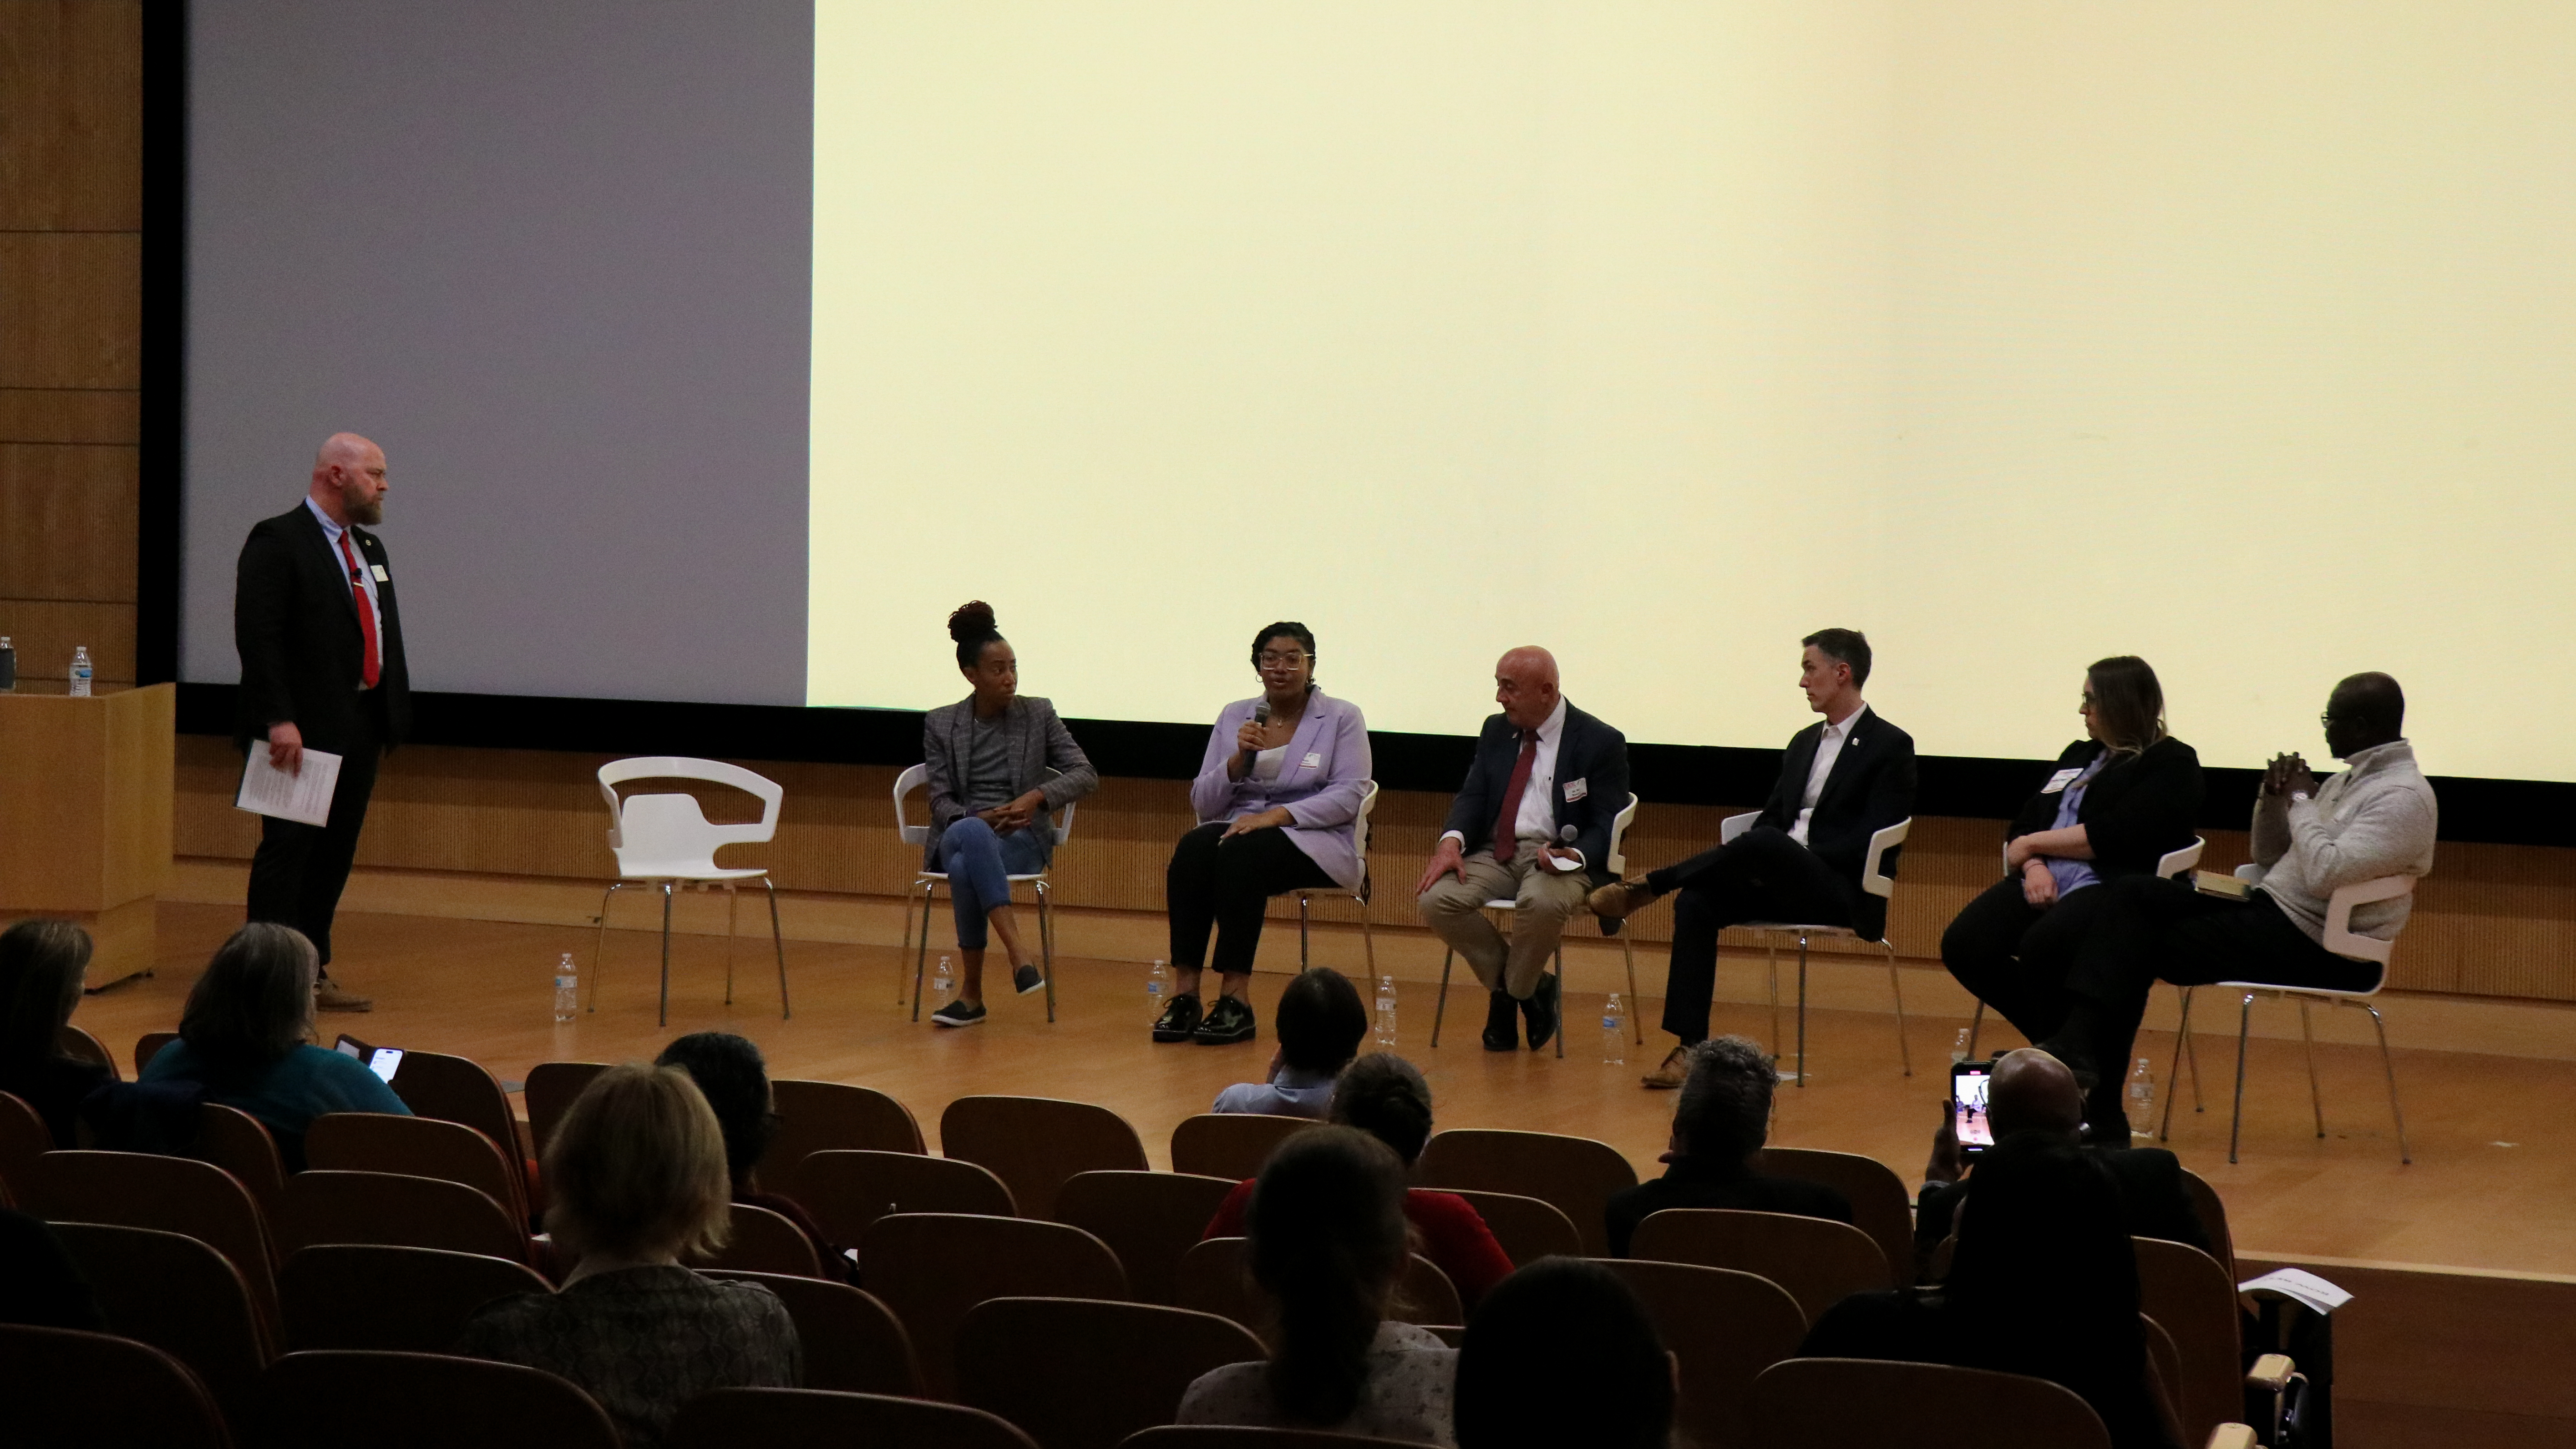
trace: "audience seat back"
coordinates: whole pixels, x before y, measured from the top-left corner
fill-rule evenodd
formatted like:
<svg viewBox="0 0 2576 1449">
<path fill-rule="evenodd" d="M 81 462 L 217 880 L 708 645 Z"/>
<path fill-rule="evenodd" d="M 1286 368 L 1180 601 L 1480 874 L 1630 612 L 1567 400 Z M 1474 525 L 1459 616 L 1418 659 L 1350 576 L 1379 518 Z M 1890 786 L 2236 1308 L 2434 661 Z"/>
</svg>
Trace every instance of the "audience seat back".
<svg viewBox="0 0 2576 1449">
<path fill-rule="evenodd" d="M 1516 1194 L 1456 1189 L 1438 1189 L 1454 1192 L 1473 1206 L 1516 1269 L 1548 1256 L 1583 1256 L 1581 1234 L 1564 1212 L 1548 1201 Z"/>
<path fill-rule="evenodd" d="M 2211 1256 L 2185 1244 L 2150 1238 L 2135 1238 L 2141 1310 L 2170 1333 L 2180 1358 L 2180 1379 L 2174 1390 L 2187 1443 L 2200 1444 L 2218 1425 L 2243 1416 L 2243 1374 L 2236 1289 L 2225 1269 Z"/>
<path fill-rule="evenodd" d="M 274 1355 L 272 1336 L 257 1314 L 242 1274 L 221 1254 L 195 1238 L 157 1230 L 114 1225 L 66 1222 L 53 1225 L 54 1233 L 90 1287 L 112 1333 L 161 1349 L 188 1367 L 203 1384 L 235 1428 L 248 1426 L 260 1374 Z"/>
<path fill-rule="evenodd" d="M 736 1202 L 729 1205 L 731 1230 L 727 1244 L 711 1256 L 687 1260 L 690 1267 L 815 1278 L 825 1277 L 819 1249 L 803 1229 L 787 1216 L 759 1205 Z"/>
<path fill-rule="evenodd" d="M 58 1049 L 66 1056 L 96 1064 L 107 1069 L 111 1080 L 124 1080 L 113 1055 L 96 1036 L 77 1024 L 65 1023 L 57 1037 Z"/>
<path fill-rule="evenodd" d="M 24 1205 L 37 1159 L 56 1148 L 48 1127 L 34 1107 L 14 1094 L 0 1093 L 0 1205 Z"/>
<path fill-rule="evenodd" d="M 1173 1172 L 1218 1177 L 1239 1181 L 1256 1177 L 1272 1152 L 1289 1137 L 1319 1124 L 1311 1119 L 1263 1114 L 1237 1113 L 1222 1114 L 1206 1113 L 1185 1118 L 1174 1130 L 1170 1144 Z"/>
<path fill-rule="evenodd" d="M 1751 1444 L 1816 1449 L 1991 1449 L 1997 1445 L 2041 1446 L 2051 1449 L 2111 1449 L 2111 1436 L 2094 1410 L 2074 1392 L 2044 1379 L 1980 1370 L 1917 1363 L 1801 1357 L 1773 1365 L 1755 1380 L 1747 1411 Z"/>
<path fill-rule="evenodd" d="M 923 1135 L 910 1110 L 890 1095 L 870 1088 L 842 1083 L 784 1079 L 772 1081 L 773 1109 L 778 1119 L 774 1134 L 755 1171 L 764 1191 L 792 1193 L 803 1159 L 815 1152 L 831 1150 L 866 1150 L 920 1155 L 927 1151 Z"/>
<path fill-rule="evenodd" d="M 528 1221 L 521 1174 L 513 1170 L 504 1147 L 473 1127 L 437 1118 L 370 1113 L 333 1113 L 314 1118 L 307 1131 L 305 1149 L 308 1169 L 378 1173 L 433 1178 L 473 1188 L 510 1213 L 514 1222 Z"/>
<path fill-rule="evenodd" d="M 922 1391 L 918 1362 L 903 1324 L 879 1298 L 846 1284 L 811 1277 L 703 1268 L 704 1277 L 760 1284 L 778 1295 L 793 1318 L 801 1345 L 806 1388 L 858 1393 L 918 1396 Z"/>
<path fill-rule="evenodd" d="M 287 1350 L 366 1350 L 438 1353 L 450 1349 L 475 1311 L 495 1299 L 523 1292 L 550 1293 L 552 1287 L 528 1265 L 504 1258 L 419 1247 L 378 1244 L 320 1244 L 299 1248 L 288 1257 L 278 1276 Z"/>
<path fill-rule="evenodd" d="M 970 1214 L 1009 1217 L 1018 1213 L 1012 1192 L 993 1173 L 975 1164 L 917 1154 L 859 1150 L 827 1150 L 811 1154 L 801 1163 L 793 1195 L 822 1229 L 828 1241 L 845 1246 L 861 1244 L 871 1223 L 890 1213 Z"/>
<path fill-rule="evenodd" d="M 834 1392 L 816 1389 L 730 1388 L 706 1393 L 681 1408 L 665 1440 L 665 1449 L 773 1449 L 801 1445 L 862 1445 L 869 1449 L 1039 1449 L 1027 1435 L 997 1416 L 978 1409 L 906 1397 Z"/>
<path fill-rule="evenodd" d="M 526 1110 L 531 1152 L 541 1159 L 555 1126 L 573 1102 L 595 1077 L 608 1069 L 607 1064 L 587 1062 L 542 1062 L 531 1066 L 520 1093 Z"/>
<path fill-rule="evenodd" d="M 2171 1335 L 2151 1316 L 2141 1313 L 2140 1317 L 2150 1365 L 2155 1375 L 2155 1386 L 2166 1410 L 2177 1424 L 2183 1423 L 2180 1390 L 2183 1369 L 2179 1349 Z"/>
<path fill-rule="evenodd" d="M 1650 1214 L 1638 1228 L 1631 1245 L 1632 1258 L 1734 1269 L 1768 1278 L 1788 1291 L 1812 1324 L 1844 1296 L 1888 1287 L 1890 1268 L 1876 1242 L 1853 1227 L 1828 1220 L 1786 1214 L 1707 1209 L 1667 1209 Z"/>
<path fill-rule="evenodd" d="M 1144 1430 L 1125 1441 L 1126 1449 L 1366 1449 L 1370 1446 L 1396 1446 L 1413 1442 L 1315 1430 L 1206 1425 L 1170 1425 Z"/>
<path fill-rule="evenodd" d="M 942 1115 L 940 1128 L 942 1155 L 987 1167 L 1008 1186 L 1020 1210 L 1033 1217 L 1050 1217 L 1061 1185 L 1079 1173 L 1097 1170 L 1146 1171 L 1150 1165 L 1134 1128 L 1112 1110 L 1093 1104 L 1046 1098 L 1010 1096 L 971 1096 L 956 1099 Z"/>
<path fill-rule="evenodd" d="M 479 1190 L 444 1179 L 389 1173 L 315 1169 L 294 1175 L 287 1184 L 285 1214 L 278 1238 L 288 1252 L 319 1244 L 379 1244 L 430 1248 L 505 1258 L 521 1264 L 532 1263 L 530 1238 L 501 1205 Z"/>
<path fill-rule="evenodd" d="M 232 1442 L 214 1400 L 200 1380 L 175 1357 L 151 1345 L 121 1337 L 50 1328 L 0 1324 L 0 1394 L 12 1442 L 33 1445 L 147 1446 L 151 1449 L 228 1449 Z"/>
<path fill-rule="evenodd" d="M 1853 1225 L 1878 1244 L 1892 1271 L 1888 1287 L 1906 1287 L 1915 1280 L 1912 1195 L 1901 1177 L 1885 1164 L 1862 1154 L 1798 1148 L 1767 1148 L 1756 1155 L 1755 1170 L 1768 1175 L 1818 1183 L 1841 1191 L 1853 1209 Z"/>
<path fill-rule="evenodd" d="M 1268 1351 L 1248 1329 L 1217 1315 L 1157 1305 L 1043 1297 L 1007 1297 L 988 1300 L 967 1311 L 956 1340 L 959 1400 L 994 1413 L 1026 1431 L 1044 1449 L 1112 1449 L 1138 1429 L 1173 1422 L 1183 1395 L 1199 1376 L 1223 1365 L 1265 1359 Z"/>
<path fill-rule="evenodd" d="M 1125 1270 L 1132 1295 L 1139 1303 L 1174 1304 L 1180 1265 L 1185 1254 L 1201 1239 L 1218 1209 L 1237 1186 L 1236 1180 L 1174 1173 L 1095 1171 L 1075 1175 L 1058 1192 L 1054 1219 L 1092 1233 L 1110 1246 Z"/>
<path fill-rule="evenodd" d="M 262 1325 L 279 1322 L 270 1232 L 248 1190 L 222 1169 L 191 1159 L 132 1153 L 75 1150 L 45 1153 L 32 1168 L 30 1190 L 20 1199 L 23 1210 L 53 1222 L 87 1222 L 150 1229 L 193 1237 L 223 1255 L 240 1274 Z"/>
<path fill-rule="evenodd" d="M 407 1052 L 390 1086 L 416 1116 L 458 1123 L 476 1130 L 502 1149 L 510 1170 L 519 1182 L 518 1202 L 531 1201 L 516 1117 L 500 1084 L 484 1067 L 468 1058 L 418 1050 Z"/>
<path fill-rule="evenodd" d="M 1090 1234 L 1063 1224 L 997 1216 L 907 1213 L 884 1216 L 869 1226 L 861 1246 L 867 1288 L 896 1313 L 909 1333 L 929 1392 L 939 1398 L 954 1398 L 956 1331 L 970 1309 L 989 1298 L 1012 1296 L 1074 1297 L 1122 1301 L 1129 1296 L 1124 1273 L 1111 1249 Z"/>
<path fill-rule="evenodd" d="M 258 1118 L 241 1110 L 213 1102 L 200 1102 L 198 1134 L 191 1156 L 224 1170 L 241 1183 L 261 1210 L 263 1220 L 272 1234 L 281 1218 L 286 1174 L 276 1139 Z M 274 1255 L 277 1247 L 272 1236 L 271 1249 Z"/>
<path fill-rule="evenodd" d="M 1248 1241 L 1240 1236 L 1207 1239 L 1193 1246 L 1182 1260 L 1176 1306 L 1224 1317 L 1259 1333 L 1272 1317 L 1268 1296 L 1248 1271 Z M 1395 1321 L 1425 1326 L 1462 1324 L 1465 1316 L 1457 1290 L 1444 1271 L 1422 1255 L 1413 1254 L 1388 1315 Z"/>
<path fill-rule="evenodd" d="M 1634 1169 L 1623 1155 L 1602 1142 L 1564 1135 L 1496 1129 L 1455 1129 L 1436 1133 L 1427 1144 L 1415 1172 L 1417 1186 L 1497 1192 L 1538 1198 L 1557 1207 L 1576 1227 L 1588 1256 L 1608 1256 L 1606 1209 L 1611 1195 L 1637 1184 Z"/>
<path fill-rule="evenodd" d="M 1677 1358 L 1680 1386 L 1675 1425 L 1700 1449 L 1730 1449 L 1751 1445 L 1744 1412 L 1754 1380 L 1771 1365 L 1795 1356 L 1810 1324 L 1789 1292 L 1769 1280 L 1750 1273 L 1698 1265 L 1635 1260 L 1597 1260 L 1636 1292 L 1665 1347 Z"/>
<path fill-rule="evenodd" d="M 179 1034 L 175 1031 L 155 1031 L 143 1033 L 137 1040 L 133 1059 L 138 1079 L 159 1051 L 177 1039 Z"/>
<path fill-rule="evenodd" d="M 357 1441 L 375 1449 L 602 1449 L 620 1449 L 620 1438 L 603 1410 L 581 1388 L 555 1375 L 521 1365 L 447 1355 L 349 1350 L 290 1353 L 272 1365 L 263 1383 L 264 1442 L 278 1449 L 342 1449 Z"/>
<path fill-rule="evenodd" d="M 2187 1169 L 2181 1169 L 2182 1181 L 2204 1235 L 2211 1245 L 2211 1252 L 2231 1282 L 2240 1281 L 2225 1205 L 2209 1182 Z"/>
</svg>

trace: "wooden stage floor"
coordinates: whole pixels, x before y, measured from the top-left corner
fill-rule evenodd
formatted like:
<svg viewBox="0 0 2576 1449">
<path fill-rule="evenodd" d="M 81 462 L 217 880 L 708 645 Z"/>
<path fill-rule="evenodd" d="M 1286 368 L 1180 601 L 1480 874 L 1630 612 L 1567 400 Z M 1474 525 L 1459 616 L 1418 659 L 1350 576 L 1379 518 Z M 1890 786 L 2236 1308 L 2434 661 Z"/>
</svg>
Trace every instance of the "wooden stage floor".
<svg viewBox="0 0 2576 1449">
<path fill-rule="evenodd" d="M 561 1028 L 551 1022 L 551 971 L 559 952 L 575 951 L 588 999 L 591 930 L 344 912 L 337 926 L 341 978 L 377 1001 L 374 1013 L 322 1017 L 324 1039 L 342 1029 L 375 1043 L 468 1055 L 513 1083 L 536 1061 L 649 1059 L 667 1039 L 691 1030 L 732 1029 L 760 1043 L 774 1075 L 864 1083 L 905 1101 L 935 1145 L 940 1111 L 958 1095 L 1000 1093 L 1064 1097 L 1108 1105 L 1134 1123 L 1157 1167 L 1167 1166 L 1170 1131 L 1229 1083 L 1258 1077 L 1271 1055 L 1270 1012 L 1286 977 L 1256 976 L 1259 1042 L 1219 1049 L 1150 1043 L 1142 967 L 1071 958 L 1058 961 L 1059 1022 L 1046 1023 L 1042 995 L 991 997 L 988 1024 L 959 1032 L 913 1023 L 896 998 L 896 949 L 789 942 L 794 1020 L 782 1022 L 766 939 L 742 938 L 734 1007 L 723 1005 L 723 944 L 705 936 L 675 937 L 670 1028 L 655 1026 L 656 937 L 613 930 L 599 1010 Z M 2197 1032 L 2209 1109 L 2194 1115 L 2186 1083 L 2171 1146 L 2226 1199 L 2240 1254 L 2336 1257 L 2527 1272 L 2576 1273 L 2576 1126 L 2576 1062 L 2402 1050 L 2396 1062 L 2415 1164 L 2399 1165 L 2375 1048 L 2318 1046 L 2329 1136 L 2315 1138 L 2296 1041 L 2253 1041 L 2242 1164 L 2225 1160 L 2233 1042 Z M 1647 999 L 1647 1046 L 1618 1067 L 1603 1063 L 1598 996 L 1573 996 L 1567 1058 L 1480 1050 L 1481 1005 L 1472 986 L 1454 992 L 1442 1047 L 1429 1048 L 1434 987 L 1403 984 L 1398 1048 L 1429 1075 L 1441 1127 L 1504 1127 L 1584 1135 L 1610 1142 L 1646 1175 L 1656 1174 L 1676 1094 L 1642 1090 L 1636 1078 L 1671 1042 L 1652 1028 L 1660 1001 Z M 1899 1073 L 1892 1015 L 1817 1010 L 1809 1015 L 1810 1085 L 1781 1088 L 1773 1142 L 1870 1154 L 1916 1185 L 1938 1115 L 1957 1018 L 1910 1017 L 1914 1076 Z M 141 1032 L 175 1027 L 186 992 L 210 952 L 241 919 L 238 908 L 163 904 L 158 975 L 84 1002 L 76 1017 L 126 1063 Z M 1768 1039 L 1768 1010 L 1720 1003 L 1715 1028 Z M 2162 1071 L 2172 1036 L 2152 1033 L 2141 1042 Z"/>
</svg>

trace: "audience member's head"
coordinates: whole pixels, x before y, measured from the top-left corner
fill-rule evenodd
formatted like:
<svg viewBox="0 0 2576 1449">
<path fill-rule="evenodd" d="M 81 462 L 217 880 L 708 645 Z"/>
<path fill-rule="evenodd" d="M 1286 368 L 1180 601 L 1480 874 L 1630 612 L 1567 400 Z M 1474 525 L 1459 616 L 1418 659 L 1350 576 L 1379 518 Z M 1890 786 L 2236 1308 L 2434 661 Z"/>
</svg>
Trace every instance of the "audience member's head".
<svg viewBox="0 0 2576 1449">
<path fill-rule="evenodd" d="M 1290 1069 L 1312 1073 L 1334 1074 L 1352 1061 L 1369 1029 L 1368 1014 L 1353 984 L 1339 972 L 1319 966 L 1299 973 L 1284 989 L 1276 1010 L 1276 1031 L 1281 1061 Z"/>
<path fill-rule="evenodd" d="M 1300 1131 L 1276 1149 L 1257 1179 L 1246 1217 L 1248 1264 L 1254 1280 L 1276 1301 L 1279 1313 L 1266 1380 L 1276 1406 L 1293 1422 L 1316 1427 L 1339 1424 L 1354 1411 L 1367 1380 L 1369 1350 L 1410 1254 L 1403 1167 L 1392 1150 L 1365 1132 L 1335 1125 Z"/>
<path fill-rule="evenodd" d="M 2051 1378 L 2100 1405 L 2135 1393 L 2143 1351 L 2134 1250 L 2118 1190 L 2103 1165 L 2054 1133 L 2024 1132 L 2003 1137 L 1977 1164 L 1973 1190 L 1959 1208 L 1956 1253 L 1944 1292 L 1976 1321 L 1979 1347 L 1972 1365 Z"/>
<path fill-rule="evenodd" d="M 1460 1449 L 1661 1449 L 1668 1443 L 1675 1400 L 1675 1365 L 1634 1292 L 1609 1268 L 1585 1259 L 1546 1258 L 1513 1274 L 1485 1296 L 1466 1328 L 1455 1379 L 1455 1434 Z"/>
<path fill-rule="evenodd" d="M 2094 737 L 2118 754 L 2138 754 L 2165 737 L 2164 699 L 2157 676 L 2146 660 L 2135 656 L 2113 656 L 2096 661 L 2086 670 L 2085 695 Z"/>
<path fill-rule="evenodd" d="M 1425 1077 L 1413 1064 L 1391 1053 L 1380 1052 L 1356 1060 L 1339 1075 L 1329 1109 L 1329 1121 L 1364 1131 L 1388 1146 L 1408 1168 L 1418 1159 L 1432 1131 L 1433 1109 L 1431 1092 Z"/>
<path fill-rule="evenodd" d="M 641 1262 L 660 1262 L 720 1248 L 728 1238 L 730 1194 L 722 1130 L 705 1098 L 684 1069 L 628 1063 L 600 1073 L 570 1106 L 545 1150 L 542 1171 L 550 1200 L 544 1223 L 556 1239 L 577 1254 Z"/>
<path fill-rule="evenodd" d="M 1991 1079 L 1988 1109 L 1992 1131 L 1998 1139 L 2018 1133 L 2046 1133 L 2070 1144 L 2077 1142 L 2084 1118 L 2084 1093 L 2071 1070 L 2056 1057 L 2040 1049 L 2027 1047 L 2004 1054 L 1997 1062 Z"/>
<path fill-rule="evenodd" d="M 210 1078 L 260 1075 L 290 1054 L 311 1035 L 314 985 L 319 956 L 310 940 L 290 926 L 254 921 L 241 927 L 218 949 L 188 995 L 178 1033 L 199 1058 Z"/>
<path fill-rule="evenodd" d="M 774 1134 L 776 1123 L 764 1058 L 755 1044 L 739 1035 L 721 1032 L 690 1033 L 671 1042 L 656 1060 L 656 1066 L 684 1068 L 714 1113 L 721 1129 L 730 1179 L 737 1190 L 746 1186 Z"/>
<path fill-rule="evenodd" d="M 0 934 L 0 1064 L 33 1063 L 59 1054 L 58 1036 L 77 1006 L 92 947 L 91 938 L 82 927 L 66 921 L 33 919 L 17 922 Z"/>
<path fill-rule="evenodd" d="M 1697 1160 L 1741 1163 L 1765 1143 L 1778 1073 L 1761 1047 L 1747 1038 L 1728 1034 L 1690 1048 L 1688 1073 L 1675 1108 L 1672 1133 L 1673 1148 Z"/>
<path fill-rule="evenodd" d="M 2330 751 L 2339 759 L 2403 737 L 2405 700 L 2400 685 L 2390 674 L 2367 671 L 2344 678 L 2333 689 L 2325 713 L 2325 730 Z"/>
</svg>

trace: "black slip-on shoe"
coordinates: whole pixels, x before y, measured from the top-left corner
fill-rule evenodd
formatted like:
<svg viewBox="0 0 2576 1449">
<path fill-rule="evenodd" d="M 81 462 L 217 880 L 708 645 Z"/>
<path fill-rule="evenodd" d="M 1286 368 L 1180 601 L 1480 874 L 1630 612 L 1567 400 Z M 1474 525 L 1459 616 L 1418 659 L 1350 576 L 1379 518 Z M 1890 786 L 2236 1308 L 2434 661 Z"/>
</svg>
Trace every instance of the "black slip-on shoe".
<svg viewBox="0 0 2576 1449">
<path fill-rule="evenodd" d="M 1488 1020 L 1483 1031 L 1482 1042 L 1486 1050 L 1496 1052 L 1510 1052 L 1518 1049 L 1518 1002 L 1507 993 L 1498 991 L 1490 993 Z"/>
<path fill-rule="evenodd" d="M 1558 1005 L 1560 989 L 1557 979 L 1552 976 L 1542 976 L 1530 999 L 1520 1004 L 1527 1026 L 1526 1034 L 1530 1050 L 1537 1051 L 1552 1039 L 1560 1024 Z"/>
<path fill-rule="evenodd" d="M 1158 1043 L 1173 1043 L 1189 1040 L 1203 1018 L 1203 1008 L 1197 995 L 1185 993 L 1175 996 L 1152 1026 L 1152 1040 Z"/>
<path fill-rule="evenodd" d="M 1013 982 L 1016 993 L 1023 995 L 1039 990 L 1044 984 L 1044 980 L 1038 968 L 1032 964 L 1022 964 L 1014 968 Z"/>
<path fill-rule="evenodd" d="M 981 1024 L 989 1014 L 987 1008 L 979 1004 L 971 1006 L 961 1000 L 951 1002 L 935 1011 L 931 1018 L 934 1025 L 942 1027 L 965 1027 Z"/>
<path fill-rule="evenodd" d="M 1190 1037 L 1198 1045 L 1226 1045 L 1252 1040 L 1255 1034 L 1255 1015 L 1248 1003 L 1232 996 L 1220 996 Z"/>
</svg>

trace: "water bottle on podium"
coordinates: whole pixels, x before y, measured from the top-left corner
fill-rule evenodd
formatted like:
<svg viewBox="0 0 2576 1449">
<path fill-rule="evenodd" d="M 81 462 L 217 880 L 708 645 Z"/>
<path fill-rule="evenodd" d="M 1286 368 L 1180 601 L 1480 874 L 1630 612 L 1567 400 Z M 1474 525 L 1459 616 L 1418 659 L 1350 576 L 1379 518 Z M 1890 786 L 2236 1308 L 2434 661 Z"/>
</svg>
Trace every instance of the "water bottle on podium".
<svg viewBox="0 0 2576 1449">
<path fill-rule="evenodd" d="M 78 697 L 90 697 L 93 692 L 94 667 L 85 646 L 76 647 L 69 671 L 69 694 Z"/>
</svg>

